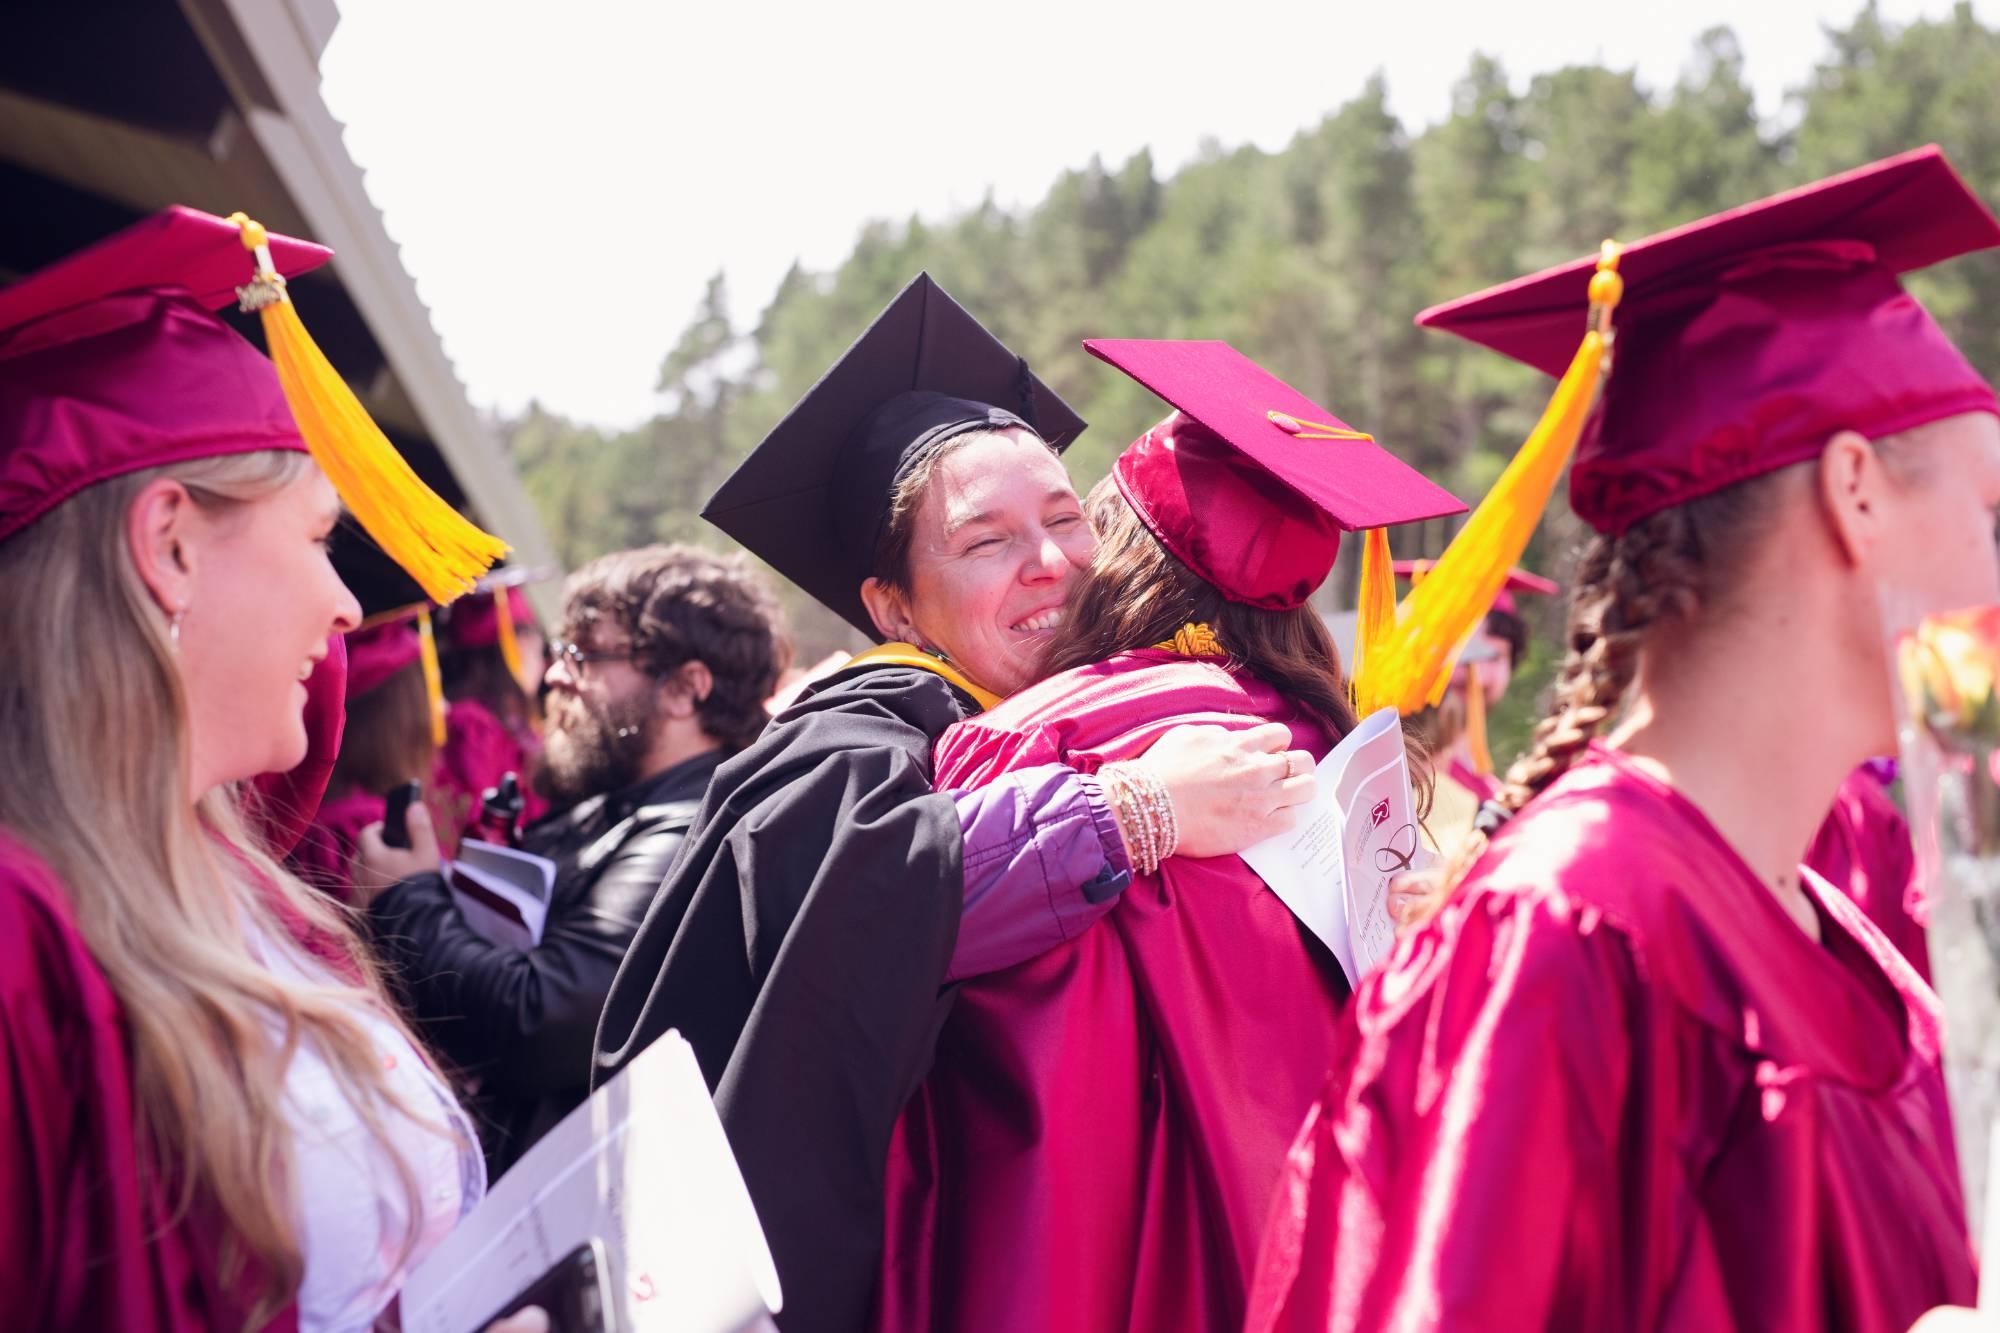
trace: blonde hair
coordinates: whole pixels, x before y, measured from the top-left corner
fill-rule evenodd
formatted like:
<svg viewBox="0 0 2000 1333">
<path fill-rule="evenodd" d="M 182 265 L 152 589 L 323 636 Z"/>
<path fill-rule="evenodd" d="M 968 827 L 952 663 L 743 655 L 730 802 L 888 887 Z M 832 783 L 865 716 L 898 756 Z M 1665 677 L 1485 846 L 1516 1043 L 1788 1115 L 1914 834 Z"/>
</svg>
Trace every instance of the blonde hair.
<svg viewBox="0 0 2000 1333">
<path fill-rule="evenodd" d="M 207 510 L 223 511 L 271 496 L 306 473 L 306 454 L 272 451 L 198 460 L 132 474 L 85 489 L 0 546 L 0 642 L 16 645 L 0 678 L 0 824 L 55 870 L 90 953 L 118 998 L 129 1037 L 138 1172 L 166 1185 L 176 1225 L 195 1212 L 218 1227 L 212 1258 L 225 1285 L 257 1279 L 246 1327 L 260 1326 L 295 1298 L 304 1268 L 292 1186 L 292 1140 L 283 1107 L 287 1066 L 300 1043 L 312 1043 L 397 1171 L 407 1206 L 406 1255 L 424 1216 L 419 1182 L 386 1133 L 389 1117 L 405 1117 L 447 1136 L 454 1131 L 406 1106 L 386 1085 L 380 1054 L 356 1015 L 366 1006 L 407 1036 L 341 909 L 288 873 L 250 833 L 237 792 L 188 790 L 189 709 L 166 622 L 139 577 L 125 541 L 125 514 L 141 487 L 157 477 L 173 477 Z M 296 942 L 300 923 L 354 960 L 353 979 L 336 976 Z M 295 975 L 280 975 L 259 958 L 258 948 L 281 951 Z"/>
</svg>

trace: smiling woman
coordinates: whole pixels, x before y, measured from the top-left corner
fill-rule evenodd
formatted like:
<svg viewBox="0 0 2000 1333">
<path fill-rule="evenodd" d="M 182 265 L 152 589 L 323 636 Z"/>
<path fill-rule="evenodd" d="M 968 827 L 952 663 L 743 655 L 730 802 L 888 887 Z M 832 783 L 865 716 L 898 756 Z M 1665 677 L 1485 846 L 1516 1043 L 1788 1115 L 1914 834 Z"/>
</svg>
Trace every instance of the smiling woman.
<svg viewBox="0 0 2000 1333">
<path fill-rule="evenodd" d="M 975 685 L 1004 698 L 1032 678 L 1049 634 L 1062 620 L 1064 605 L 1090 559 L 1095 540 L 1056 452 L 1027 429 L 971 432 L 948 440 L 896 483 L 874 575 L 863 585 L 862 597 L 878 630 L 886 638 L 919 645 L 960 669 Z"/>
<path fill-rule="evenodd" d="M 302 768 L 324 780 L 316 697 L 338 698 L 345 659 L 330 642 L 360 618 L 325 549 L 341 500 L 306 446 L 271 362 L 211 313 L 254 273 L 235 225 L 174 209 L 0 291 L 0 644 L 33 646 L 0 657 L 0 977 L 0 1180 L 36 1185 L 0 1191 L 0 1233 L 20 1242 L 0 1271 L 0 1306 L 25 1327 L 229 1330 L 291 1323 L 305 1330 L 369 1326 L 409 1270 L 480 1196 L 484 1181 L 470 1124 L 393 1009 L 344 917 L 280 866 L 289 838 L 260 836 L 245 796 L 260 775 Z M 277 270 L 296 274 L 325 260 L 319 247 L 271 236 L 265 245 Z M 319 794 L 302 779 L 293 794 L 310 806 Z"/>
<path fill-rule="evenodd" d="M 1021 961 L 1082 931 L 1111 907 L 1130 875 L 1124 835 L 1100 783 L 1055 763 L 976 792 L 933 792 L 930 751 L 938 735 L 1027 681 L 1094 544 L 1057 453 L 1084 425 L 1012 352 L 921 275 L 796 406 L 709 503 L 707 515 L 871 639 L 884 640 L 778 715 L 756 743 L 719 769 L 683 855 L 657 898 L 614 983 L 597 1039 L 600 1073 L 618 1068 L 674 1026 L 694 1044 L 769 1237 L 784 1287 L 788 1332 L 856 1329 L 870 1309 L 881 1233 L 883 1167 L 898 1112 L 924 1071 L 952 981 Z M 1146 761 L 1178 813 L 1183 844 L 1214 856 L 1276 832 L 1308 783 L 1309 755 L 1285 756 L 1282 729 L 1232 735 L 1215 728 L 1180 736 Z"/>
<path fill-rule="evenodd" d="M 907 1109 L 887 1171 L 890 1208 L 877 1327 L 885 1333 L 1041 1330 L 1051 1333 L 1234 1327 L 1284 1149 L 1322 1076 L 1346 983 L 1339 965 L 1241 861 L 1171 840 L 1136 857 L 1134 883 L 1099 927 L 962 987 L 927 1080 Z M 1332 416 L 1223 343 L 1122 341 L 1085 344 L 1180 408 L 1130 446 L 1086 504 L 1099 544 L 1061 622 L 1051 628 L 1036 682 L 943 735 L 936 750 L 938 783 L 979 789 L 1051 763 L 1105 776 L 1123 800 L 1134 799 L 1126 765 L 1172 727 L 1201 722 L 1247 732 L 1265 721 L 1309 764 L 1354 726 L 1335 646 L 1308 599 L 1330 572 L 1344 530 L 1452 514 L 1464 507 L 1354 431 L 1337 452 L 1299 444 L 1271 415 L 1326 421 Z M 1026 597 L 983 618 L 1018 625 Z"/>
</svg>

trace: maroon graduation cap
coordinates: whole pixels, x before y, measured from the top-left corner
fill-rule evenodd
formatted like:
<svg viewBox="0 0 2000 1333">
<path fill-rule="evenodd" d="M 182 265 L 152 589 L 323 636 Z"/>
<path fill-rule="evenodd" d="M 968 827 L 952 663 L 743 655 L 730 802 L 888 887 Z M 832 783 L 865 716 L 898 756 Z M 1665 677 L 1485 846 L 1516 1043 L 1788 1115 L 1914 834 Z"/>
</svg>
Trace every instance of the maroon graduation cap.
<svg viewBox="0 0 2000 1333">
<path fill-rule="evenodd" d="M 133 471 L 207 456 L 272 449 L 307 450 L 269 359 L 215 315 L 256 272 L 235 224 L 195 210 L 174 206 L 0 290 L 0 539 L 5 539 L 88 485 Z M 288 277 L 319 267 L 332 255 L 322 246 L 273 235 L 268 240 L 275 267 Z"/>
<path fill-rule="evenodd" d="M 1602 397 L 1578 444 L 1571 472 L 1571 503 L 1599 531 L 1618 532 L 1649 514 L 1816 455 L 1843 428 L 1877 438 L 1969 411 L 2000 412 L 1994 392 L 1899 281 L 1898 275 L 2000 243 L 2000 223 L 1933 145 L 1695 222 L 1624 247 L 1618 264 L 1626 289 L 1617 311 L 1614 361 Z M 1568 366 L 1585 325 L 1592 257 L 1425 310 L 1417 323 L 1446 330 L 1557 376 Z"/>
<path fill-rule="evenodd" d="M 1224 341 L 1098 340 L 1083 344 L 1091 354 L 1131 376 L 1177 410 L 1123 451 L 1113 468 L 1114 483 L 1164 547 L 1232 600 L 1271 609 L 1290 609 L 1304 604 L 1332 569 L 1342 533 L 1464 512 L 1466 505 Z"/>
</svg>

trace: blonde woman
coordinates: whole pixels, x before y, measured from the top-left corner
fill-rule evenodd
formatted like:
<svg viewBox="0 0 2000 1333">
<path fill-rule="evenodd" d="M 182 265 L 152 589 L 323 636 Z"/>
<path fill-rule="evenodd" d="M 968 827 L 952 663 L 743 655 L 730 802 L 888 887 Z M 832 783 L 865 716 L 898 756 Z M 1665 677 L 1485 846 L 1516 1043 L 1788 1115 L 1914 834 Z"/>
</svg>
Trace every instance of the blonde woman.
<svg viewBox="0 0 2000 1333">
<path fill-rule="evenodd" d="M 0 291 L 0 753 L 0 1213 L 0 1304 L 11 1327 L 64 1330 L 368 1329 L 410 1269 L 483 1193 L 482 1164 L 463 1112 L 388 1004 L 344 917 L 287 872 L 245 816 L 245 783 L 306 761 L 308 687 L 327 688 L 329 637 L 355 626 L 359 610 L 326 555 L 340 500 L 303 445 L 270 362 L 209 312 L 252 272 L 234 225 L 175 209 Z M 325 259 L 319 247 L 271 238 L 278 268 L 295 272 Z"/>
</svg>

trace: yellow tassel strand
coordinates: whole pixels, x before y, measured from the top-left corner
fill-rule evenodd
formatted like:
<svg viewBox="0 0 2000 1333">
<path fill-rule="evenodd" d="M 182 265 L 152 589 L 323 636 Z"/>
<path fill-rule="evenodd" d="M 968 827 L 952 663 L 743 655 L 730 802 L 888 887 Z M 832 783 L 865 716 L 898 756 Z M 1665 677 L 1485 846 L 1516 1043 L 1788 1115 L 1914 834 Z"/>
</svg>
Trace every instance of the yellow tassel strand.
<svg viewBox="0 0 2000 1333">
<path fill-rule="evenodd" d="M 447 716 L 442 684 L 441 669 L 432 616 L 427 605 L 419 610 L 417 617 L 421 664 L 427 693 L 434 744 L 440 748 L 445 745 L 447 737 Z"/>
<path fill-rule="evenodd" d="M 229 219 L 239 227 L 245 248 L 255 256 L 257 271 L 250 283 L 238 290 L 242 309 L 258 311 L 285 397 L 310 452 L 357 520 L 381 548 L 409 574 L 432 600 L 443 605 L 462 593 L 509 549 L 505 543 L 464 518 L 423 482 L 384 435 L 305 330 L 270 257 L 265 228 L 238 212 Z"/>
<path fill-rule="evenodd" d="M 1361 679 L 1368 664 L 1380 653 L 1396 623 L 1397 607 L 1392 559 L 1386 528 L 1372 528 L 1365 532 L 1361 564 L 1354 659 L 1349 665 L 1350 688 Z"/>
<path fill-rule="evenodd" d="M 1478 664 L 1468 664 L 1465 728 L 1467 747 L 1474 772 L 1482 776 L 1491 776 L 1495 770 L 1489 746 L 1487 722 L 1487 704 L 1483 682 Z"/>
<path fill-rule="evenodd" d="M 511 600 L 505 587 L 494 590 L 497 642 L 503 661 L 514 679 L 519 682 L 523 677 L 523 667 L 516 629 L 511 609 Z"/>
<path fill-rule="evenodd" d="M 1441 698 L 1460 652 L 1502 589 L 1509 571 L 1517 564 L 1567 466 L 1609 364 L 1613 335 L 1611 315 L 1623 292 L 1616 244 L 1606 241 L 1589 287 L 1590 325 L 1573 360 L 1560 381 L 1541 420 L 1490 491 L 1423 580 L 1400 604 L 1394 625 L 1381 644 L 1372 648 L 1355 679 L 1356 708 L 1363 716 L 1383 706 L 1393 706 L 1406 716 Z"/>
</svg>

